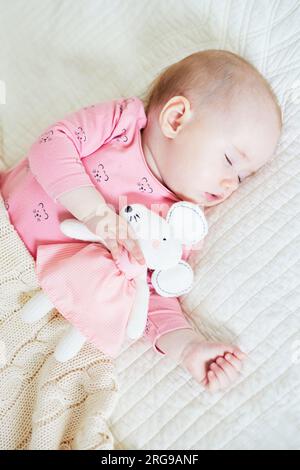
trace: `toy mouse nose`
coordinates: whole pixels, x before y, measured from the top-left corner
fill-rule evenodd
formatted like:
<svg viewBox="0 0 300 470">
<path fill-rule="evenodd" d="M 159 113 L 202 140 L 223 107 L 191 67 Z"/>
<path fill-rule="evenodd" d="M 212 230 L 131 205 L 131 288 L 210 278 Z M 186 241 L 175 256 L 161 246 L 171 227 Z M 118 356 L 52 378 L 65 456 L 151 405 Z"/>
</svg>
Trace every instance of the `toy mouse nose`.
<svg viewBox="0 0 300 470">
<path fill-rule="evenodd" d="M 160 244 L 160 241 L 158 240 L 153 240 L 152 242 L 152 246 L 154 249 L 159 248 Z"/>
<path fill-rule="evenodd" d="M 129 205 L 125 207 L 125 212 L 127 213 L 132 211 L 132 207 Z"/>
</svg>

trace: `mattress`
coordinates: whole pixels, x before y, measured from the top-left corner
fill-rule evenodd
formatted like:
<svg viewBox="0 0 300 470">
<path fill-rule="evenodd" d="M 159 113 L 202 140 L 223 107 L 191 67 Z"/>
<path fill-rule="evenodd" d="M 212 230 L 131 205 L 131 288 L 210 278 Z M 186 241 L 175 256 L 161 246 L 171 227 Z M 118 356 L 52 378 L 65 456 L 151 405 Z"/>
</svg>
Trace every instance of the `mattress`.
<svg viewBox="0 0 300 470">
<path fill-rule="evenodd" d="M 249 356 L 238 382 L 229 389 L 212 394 L 205 392 L 187 372 L 167 358 L 156 355 L 144 338 L 133 344 L 125 344 L 116 362 L 120 397 L 109 419 L 109 426 L 117 449 L 300 449 L 300 144 L 300 6 L 298 0 L 206 0 L 98 1 L 72 2 L 68 0 L 29 0 L 24 11 L 23 0 L 1 1 L 0 38 L 0 79 L 5 82 L 6 98 L 1 105 L 1 163 L 3 168 L 10 167 L 24 156 L 32 142 L 51 122 L 82 106 L 103 100 L 124 96 L 141 95 L 149 83 L 162 68 L 198 50 L 213 48 L 228 49 L 241 55 L 252 62 L 272 84 L 283 110 L 284 129 L 274 158 L 254 176 L 246 180 L 226 202 L 207 211 L 209 232 L 202 250 L 194 261 L 195 283 L 193 290 L 180 299 L 189 321 L 211 341 L 236 342 Z"/>
</svg>

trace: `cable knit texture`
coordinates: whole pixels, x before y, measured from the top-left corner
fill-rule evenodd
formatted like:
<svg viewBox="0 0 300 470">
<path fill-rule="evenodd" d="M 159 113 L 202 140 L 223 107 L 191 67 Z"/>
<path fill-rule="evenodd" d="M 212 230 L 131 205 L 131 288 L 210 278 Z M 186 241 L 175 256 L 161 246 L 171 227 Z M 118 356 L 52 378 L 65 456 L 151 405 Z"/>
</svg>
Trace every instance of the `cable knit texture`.
<svg viewBox="0 0 300 470">
<path fill-rule="evenodd" d="M 116 376 L 114 361 L 89 344 L 85 344 L 75 358 L 63 364 L 57 362 L 52 353 L 68 324 L 55 308 L 45 317 L 32 325 L 24 324 L 19 311 L 27 301 L 40 290 L 34 267 L 34 261 L 10 222 L 1 193 L 0 195 L 0 368 L 1 373 L 0 382 L 0 421 L 6 425 L 0 427 L 0 449 L 49 449 L 53 450 L 70 449 L 114 449 L 114 440 L 107 423 L 119 396 L 119 387 Z"/>
</svg>

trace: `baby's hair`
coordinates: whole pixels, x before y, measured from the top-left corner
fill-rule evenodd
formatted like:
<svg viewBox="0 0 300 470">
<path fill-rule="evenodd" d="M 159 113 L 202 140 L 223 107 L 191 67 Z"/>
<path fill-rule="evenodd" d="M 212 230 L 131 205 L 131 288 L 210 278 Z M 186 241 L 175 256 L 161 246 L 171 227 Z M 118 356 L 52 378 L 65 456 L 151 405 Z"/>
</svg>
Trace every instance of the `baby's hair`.
<svg viewBox="0 0 300 470">
<path fill-rule="evenodd" d="M 264 98 L 269 97 L 273 101 L 279 120 L 280 130 L 282 126 L 282 112 L 276 95 L 270 84 L 254 65 L 242 57 L 232 52 L 226 50 L 210 49 L 194 53 L 167 67 L 151 82 L 148 88 L 141 98 L 144 104 L 146 116 L 152 110 L 161 110 L 167 101 L 174 96 L 183 95 L 189 100 L 197 118 L 198 114 L 209 105 L 216 103 L 219 109 L 223 106 L 224 111 L 232 98 L 240 99 L 241 93 L 245 90 L 255 93 Z"/>
</svg>

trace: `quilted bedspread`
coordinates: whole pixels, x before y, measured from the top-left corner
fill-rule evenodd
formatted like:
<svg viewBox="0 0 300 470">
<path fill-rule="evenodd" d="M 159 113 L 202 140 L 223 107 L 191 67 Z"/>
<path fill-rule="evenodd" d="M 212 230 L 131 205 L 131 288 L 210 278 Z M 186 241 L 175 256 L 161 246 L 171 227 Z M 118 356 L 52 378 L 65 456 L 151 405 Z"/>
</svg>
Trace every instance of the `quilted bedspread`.
<svg viewBox="0 0 300 470">
<path fill-rule="evenodd" d="M 1 162 L 3 167 L 9 167 L 22 158 L 32 142 L 51 122 L 82 106 L 107 99 L 142 94 L 150 81 L 162 68 L 198 50 L 212 48 L 229 49 L 252 61 L 271 83 L 278 96 L 283 111 L 284 129 L 274 159 L 240 187 L 226 202 L 207 211 L 209 230 L 204 246 L 195 263 L 196 282 L 192 291 L 180 299 L 189 321 L 210 340 L 236 343 L 250 355 L 239 381 L 228 390 L 210 395 L 201 389 L 186 371 L 154 353 L 150 345 L 143 339 L 134 344 L 126 344 L 116 362 L 120 397 L 108 421 L 117 449 L 300 449 L 300 5 L 298 0 L 109 0 L 46 0 L 42 2 L 35 0 L 1 0 L 0 37 Z"/>
</svg>

